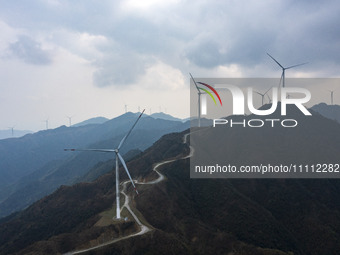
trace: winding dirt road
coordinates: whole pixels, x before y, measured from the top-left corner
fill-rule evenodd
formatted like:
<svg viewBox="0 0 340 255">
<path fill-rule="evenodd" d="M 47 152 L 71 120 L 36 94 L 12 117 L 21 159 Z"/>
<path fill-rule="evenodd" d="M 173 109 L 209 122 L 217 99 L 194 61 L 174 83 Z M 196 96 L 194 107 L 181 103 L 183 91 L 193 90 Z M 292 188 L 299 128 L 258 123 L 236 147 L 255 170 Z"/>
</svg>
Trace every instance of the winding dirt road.
<svg viewBox="0 0 340 255">
<path fill-rule="evenodd" d="M 125 193 L 127 184 L 131 181 L 128 180 L 120 183 L 123 187 L 121 193 L 125 198 L 124 204 L 121 208 L 121 212 L 124 207 L 130 212 L 136 223 L 139 225 L 140 230 L 138 232 L 106 242 L 96 246 L 86 249 L 69 252 L 63 255 L 79 254 L 94 250 L 126 239 L 136 236 L 145 234 L 151 231 L 152 229 L 142 223 L 135 213 L 131 210 L 130 205 L 130 197 Z M 166 164 L 173 162 L 177 160 L 182 160 L 190 157 L 194 154 L 194 149 L 189 145 L 190 153 L 186 156 L 179 159 L 175 159 L 163 161 L 158 163 L 153 167 L 153 171 L 157 173 L 159 177 L 155 180 L 148 182 L 141 182 L 134 180 L 135 183 L 139 185 L 153 185 L 163 181 L 167 178 L 158 171 L 159 167 Z M 187 143 L 187 140 L 190 133 L 186 133 L 183 138 L 183 143 Z"/>
</svg>

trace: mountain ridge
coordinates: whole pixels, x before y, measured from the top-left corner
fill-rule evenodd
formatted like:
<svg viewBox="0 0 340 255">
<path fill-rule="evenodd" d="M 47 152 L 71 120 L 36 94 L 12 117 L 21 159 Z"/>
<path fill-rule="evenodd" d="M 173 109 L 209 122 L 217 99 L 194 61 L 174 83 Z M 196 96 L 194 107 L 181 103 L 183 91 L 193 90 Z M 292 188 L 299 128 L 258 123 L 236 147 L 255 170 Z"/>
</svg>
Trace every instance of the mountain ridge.
<svg viewBox="0 0 340 255">
<path fill-rule="evenodd" d="M 154 229 L 154 231 L 99 248 L 88 254 L 136 254 L 145 253 L 154 254 L 161 252 L 168 254 L 210 254 L 303 255 L 335 255 L 340 249 L 340 179 L 190 179 L 189 145 L 183 142 L 183 137 L 187 131 L 165 135 L 140 155 L 127 163 L 132 176 L 140 181 L 154 179 L 153 166 L 159 162 L 169 162 L 158 169 L 166 176 L 165 180 L 153 185 L 137 185 L 140 195 L 136 197 L 128 186 L 128 192 L 133 199 L 131 203 Z M 110 172 L 91 183 L 83 183 L 68 187 L 63 187 L 51 195 L 40 200 L 19 214 L 13 215 L 0 223 L 0 250 L 4 254 L 38 254 L 74 251 L 97 241 L 100 231 L 107 231 L 94 226 L 102 213 L 114 208 L 114 173 Z M 308 121 L 304 122 L 302 117 L 294 114 L 286 117 L 295 117 L 301 124 L 301 128 L 285 132 L 280 128 L 271 132 L 280 134 L 274 142 L 282 144 L 281 150 L 278 146 L 271 147 L 272 153 L 292 150 L 288 155 L 298 158 L 300 147 L 289 147 L 298 142 L 301 135 L 315 135 L 305 142 L 305 148 L 311 148 L 317 144 L 316 151 L 322 152 L 326 146 L 338 153 L 337 140 L 327 138 L 330 132 L 340 132 L 340 125 L 317 114 L 313 114 Z M 268 133 L 268 129 L 245 130 L 222 133 L 221 142 L 231 138 L 239 142 L 242 151 L 253 142 L 257 142 L 257 155 L 269 156 L 268 151 L 257 135 L 274 137 Z M 47 221 L 64 223 L 65 228 L 61 230 L 47 227 L 42 223 Z M 69 212 L 64 220 L 53 209 L 62 212 Z M 316 130 L 306 132 L 310 123 L 315 123 Z M 203 128 L 199 131 L 208 136 L 211 129 Z M 234 143 L 230 139 L 230 143 L 224 143 L 225 148 L 231 148 Z M 124 231 L 131 233 L 135 227 L 131 225 Z M 113 161 L 102 163 L 112 166 Z M 32 235 L 36 230 L 41 236 Z M 240 139 L 242 135 L 246 135 L 248 139 Z M 116 236 L 114 229 L 109 232 Z M 77 221 L 78 215 L 82 221 Z M 103 200 L 102 204 L 97 202 Z"/>
<path fill-rule="evenodd" d="M 72 127 L 76 127 L 88 125 L 101 124 L 102 124 L 107 121 L 109 121 L 109 119 L 104 117 L 94 117 L 89 119 L 88 119 L 84 121 L 77 123 L 73 125 L 70 126 Z"/>
<path fill-rule="evenodd" d="M 0 216 L 4 216 L 15 211 L 24 208 L 37 199 L 50 193 L 61 184 L 72 184 L 76 180 L 80 178 L 96 164 L 101 161 L 106 161 L 112 158 L 114 155 L 107 154 L 83 152 L 84 153 L 77 153 L 65 152 L 64 149 L 73 147 L 84 148 L 112 148 L 113 144 L 118 144 L 127 131 L 135 120 L 137 114 L 128 113 L 98 125 L 91 125 L 81 126 L 76 128 L 63 126 L 53 130 L 40 131 L 34 135 L 29 135 L 22 140 L 28 140 L 28 145 L 35 144 L 32 153 L 26 158 L 35 158 L 37 147 L 46 145 L 44 157 L 40 158 L 46 162 L 40 165 L 34 164 L 30 169 L 36 169 L 17 179 L 13 184 L 7 186 L 2 185 L 0 189 Z M 129 149 L 139 149 L 144 150 L 160 137 L 166 133 L 183 130 L 188 127 L 188 123 L 184 123 L 151 118 L 152 117 L 144 117 L 140 122 L 130 137 L 134 139 L 129 139 L 121 151 L 124 155 Z M 24 154 L 25 150 L 21 148 L 17 155 L 17 161 L 21 158 L 20 153 Z M 35 142 L 34 137 L 40 138 L 39 143 Z M 25 161 L 27 167 L 29 161 Z M 61 142 L 56 146 L 57 142 Z"/>
<path fill-rule="evenodd" d="M 312 110 L 316 112 L 317 112 L 325 117 L 336 121 L 340 123 L 340 106 L 338 105 L 329 105 L 325 103 L 320 103 L 311 107 Z"/>
</svg>

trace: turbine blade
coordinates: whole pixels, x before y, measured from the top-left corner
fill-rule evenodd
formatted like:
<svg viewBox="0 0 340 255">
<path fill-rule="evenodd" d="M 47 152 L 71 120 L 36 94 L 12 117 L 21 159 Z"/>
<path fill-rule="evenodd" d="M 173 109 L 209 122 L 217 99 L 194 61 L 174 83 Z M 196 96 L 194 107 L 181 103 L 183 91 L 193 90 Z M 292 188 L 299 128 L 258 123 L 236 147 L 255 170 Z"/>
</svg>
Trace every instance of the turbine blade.
<svg viewBox="0 0 340 255">
<path fill-rule="evenodd" d="M 192 73 L 189 73 L 196 87 L 196 88 L 200 94 L 200 91 L 192 75 L 190 74 Z"/>
<path fill-rule="evenodd" d="M 261 96 L 265 95 L 260 93 L 261 92 L 253 91 L 256 93 L 260 95 Z"/>
<path fill-rule="evenodd" d="M 272 87 L 271 87 L 262 95 L 265 95 L 270 91 Z"/>
<path fill-rule="evenodd" d="M 284 68 L 277 60 L 268 53 L 266 54 L 271 58 L 282 68 Z"/>
<path fill-rule="evenodd" d="M 140 119 L 143 114 L 145 110 L 146 109 L 144 109 L 139 116 L 129 131 L 123 138 L 120 143 L 117 149 L 119 150 L 120 148 L 124 143 L 130 134 L 133 129 L 137 123 L 139 119 Z"/>
<path fill-rule="evenodd" d="M 131 182 L 134 188 L 134 189 L 138 195 L 138 192 L 134 183 L 131 177 L 125 162 L 122 156 L 118 153 L 117 154 L 117 155 L 121 162 Z"/>
<path fill-rule="evenodd" d="M 72 148 L 70 149 L 66 148 L 68 149 L 64 149 L 64 151 L 89 151 L 104 152 L 115 152 L 115 150 L 111 149 L 76 149 Z"/>
<path fill-rule="evenodd" d="M 285 68 L 286 70 L 292 68 L 299 66 L 301 66 L 306 64 L 309 62 L 304 62 L 306 63 L 303 63 L 295 65 Z"/>
</svg>

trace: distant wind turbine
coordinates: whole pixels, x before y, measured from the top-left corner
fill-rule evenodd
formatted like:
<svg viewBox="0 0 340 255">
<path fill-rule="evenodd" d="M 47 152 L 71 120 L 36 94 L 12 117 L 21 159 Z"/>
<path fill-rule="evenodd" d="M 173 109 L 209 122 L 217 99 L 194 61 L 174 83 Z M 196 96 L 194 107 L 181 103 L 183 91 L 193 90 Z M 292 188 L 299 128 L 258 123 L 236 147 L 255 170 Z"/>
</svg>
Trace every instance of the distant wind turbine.
<svg viewBox="0 0 340 255">
<path fill-rule="evenodd" d="M 287 93 L 286 98 L 288 99 L 293 98 L 295 97 Z"/>
<path fill-rule="evenodd" d="M 264 98 L 267 93 L 268 93 L 271 88 L 269 88 L 265 93 L 261 93 L 256 91 L 253 91 L 258 94 L 262 97 L 262 107 L 264 104 Z"/>
<path fill-rule="evenodd" d="M 15 126 L 11 127 L 8 127 L 11 131 L 12 138 L 14 135 L 14 130 Z"/>
<path fill-rule="evenodd" d="M 125 113 L 127 113 L 127 104 L 124 105 L 125 109 Z"/>
<path fill-rule="evenodd" d="M 331 105 L 333 105 L 333 99 L 334 91 L 336 90 L 327 90 L 330 92 L 331 100 Z"/>
<path fill-rule="evenodd" d="M 69 120 L 69 127 L 73 126 L 72 125 L 72 118 L 75 116 L 66 116 Z"/>
<path fill-rule="evenodd" d="M 281 80 L 282 82 L 282 88 L 286 87 L 285 86 L 285 72 L 288 68 L 289 69 L 299 66 L 307 64 L 307 62 L 291 66 L 287 67 L 283 67 L 277 60 L 268 53 L 266 54 L 279 65 L 282 69 L 282 74 L 280 79 L 279 88 L 281 84 Z"/>
<path fill-rule="evenodd" d="M 270 98 L 268 94 L 267 95 L 269 102 L 269 104 L 272 103 L 272 99 Z"/>
<path fill-rule="evenodd" d="M 46 130 L 48 130 L 48 123 L 49 119 L 47 119 L 43 121 L 46 123 Z"/>
<path fill-rule="evenodd" d="M 144 109 L 126 135 L 123 137 L 118 146 L 116 149 L 65 149 L 65 151 L 91 151 L 102 152 L 115 153 L 116 157 L 116 172 L 115 170 L 116 176 L 116 218 L 118 219 L 122 218 L 120 216 L 120 202 L 119 183 L 119 159 L 122 164 L 133 186 L 135 191 L 138 196 L 138 192 L 129 172 L 125 162 L 123 158 L 120 154 L 119 151 L 120 149 L 123 145 L 133 129 L 141 117 L 145 110 L 146 109 Z"/>
</svg>

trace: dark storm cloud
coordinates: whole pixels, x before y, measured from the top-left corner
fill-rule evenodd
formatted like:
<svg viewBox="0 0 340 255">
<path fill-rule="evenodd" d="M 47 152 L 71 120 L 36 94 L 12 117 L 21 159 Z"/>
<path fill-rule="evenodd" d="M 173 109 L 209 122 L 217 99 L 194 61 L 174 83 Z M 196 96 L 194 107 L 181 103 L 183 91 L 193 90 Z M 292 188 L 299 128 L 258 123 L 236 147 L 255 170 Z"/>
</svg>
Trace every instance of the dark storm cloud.
<svg viewBox="0 0 340 255">
<path fill-rule="evenodd" d="M 298 70 L 305 70 L 333 75 L 339 67 L 340 57 L 340 36 L 338 25 L 340 21 L 340 4 L 336 1 L 230 1 L 182 1 L 163 7 L 153 9 L 135 9 L 128 7 L 122 7 L 127 1 L 101 1 L 85 0 L 80 4 L 73 1 L 39 1 L 35 0 L 20 8 L 11 1 L 6 1 L 0 13 L 0 17 L 10 24 L 35 31 L 51 31 L 62 29 L 75 33 L 85 33 L 104 36 L 108 41 L 108 47 L 95 46 L 100 53 L 90 60 L 96 70 L 93 79 L 97 86 L 126 85 L 134 83 L 156 59 L 179 70 L 186 75 L 189 70 L 204 68 L 209 71 L 218 66 L 238 65 L 241 70 L 249 70 L 256 66 L 263 66 L 262 70 L 272 70 L 276 68 L 266 54 L 268 51 L 285 65 L 289 65 L 307 61 L 311 63 Z M 11 46 L 12 51 L 28 63 L 45 64 L 50 61 L 48 54 L 41 49 L 40 45 L 29 39 L 21 39 Z M 71 52 L 84 58 L 87 56 L 74 51 L 70 47 Z"/>
<path fill-rule="evenodd" d="M 157 27 L 153 24 L 144 19 L 132 18 L 128 18 L 118 21 L 117 24 L 112 27 L 112 31 L 106 35 L 109 39 L 112 46 L 108 46 L 100 49 L 104 54 L 104 56 L 93 63 L 98 68 L 93 77 L 95 85 L 102 87 L 112 85 L 127 85 L 135 83 L 139 77 L 143 75 L 149 63 L 153 61 L 152 55 L 158 55 L 157 51 L 160 49 L 158 31 Z"/>
<path fill-rule="evenodd" d="M 237 64 L 241 67 L 249 68 L 260 65 L 268 65 L 268 70 L 272 69 L 265 52 L 269 52 L 280 60 L 284 66 L 307 61 L 311 64 L 302 67 L 298 70 L 307 70 L 311 72 L 323 72 L 327 75 L 334 75 L 334 64 L 339 67 L 340 55 L 340 36 L 338 24 L 340 24 L 339 3 L 335 1 L 318 2 L 284 1 L 267 2 L 263 5 L 249 1 L 240 11 L 241 2 L 228 8 L 228 3 L 218 8 L 225 11 L 209 15 L 210 19 L 206 19 L 207 26 L 202 26 L 198 33 L 202 36 L 196 36 L 194 44 L 188 45 L 185 51 L 186 57 L 194 64 L 200 67 L 211 68 L 221 65 Z M 215 19 L 221 22 L 210 22 Z M 210 12 L 209 7 L 205 12 Z"/>
<path fill-rule="evenodd" d="M 111 52 L 97 63 L 96 62 L 97 70 L 94 74 L 93 78 L 94 84 L 100 87 L 110 86 L 111 85 L 122 86 L 132 84 L 137 81 L 138 78 L 144 74 L 146 69 L 149 65 L 151 60 L 136 53 L 127 51 L 123 49 L 117 54 Z"/>
<path fill-rule="evenodd" d="M 226 54 L 224 53 L 219 52 L 219 46 L 216 42 L 210 41 L 205 41 L 201 43 L 198 43 L 200 44 L 194 46 L 187 50 L 187 55 L 188 59 L 197 65 L 202 67 L 209 68 L 214 67 L 217 65 L 223 64 L 223 58 L 224 58 Z"/>
<path fill-rule="evenodd" d="M 52 62 L 51 57 L 46 51 L 41 48 L 41 44 L 26 36 L 20 36 L 17 41 L 9 45 L 9 49 L 12 54 L 17 57 L 21 59 L 25 62 L 30 64 L 39 65 L 47 65 L 51 63 Z"/>
</svg>

